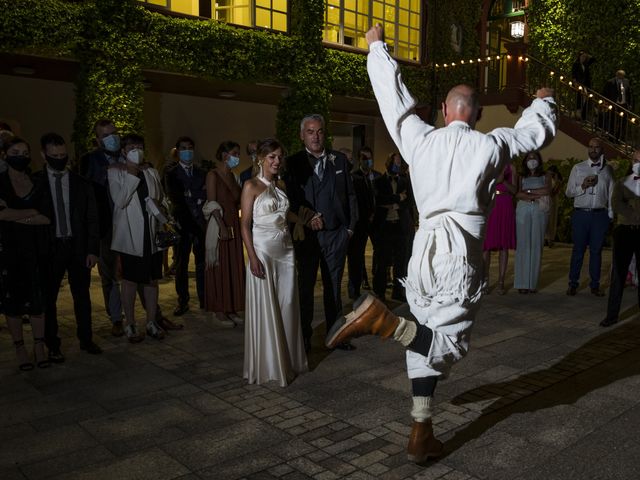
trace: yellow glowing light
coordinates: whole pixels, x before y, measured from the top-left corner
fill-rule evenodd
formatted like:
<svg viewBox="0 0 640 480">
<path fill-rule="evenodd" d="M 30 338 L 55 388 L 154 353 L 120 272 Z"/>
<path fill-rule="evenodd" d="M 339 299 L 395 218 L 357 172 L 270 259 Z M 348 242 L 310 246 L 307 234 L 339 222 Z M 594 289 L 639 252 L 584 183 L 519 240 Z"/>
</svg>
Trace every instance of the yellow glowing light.
<svg viewBox="0 0 640 480">
<path fill-rule="evenodd" d="M 609 105 L 608 108 L 610 110 L 612 110 L 613 106 L 611 105 Z"/>
<path fill-rule="evenodd" d="M 500 60 L 501 56 L 500 58 L 500 55 L 497 55 L 496 58 L 496 60 Z"/>
<path fill-rule="evenodd" d="M 523 60 L 526 62 L 530 61 L 529 60 L 529 58 L 527 57 Z"/>
<path fill-rule="evenodd" d="M 619 114 L 620 117 L 623 117 L 624 116 L 624 112 L 621 111 Z"/>
<path fill-rule="evenodd" d="M 510 60 L 512 59 L 512 56 L 511 55 L 507 55 L 507 59 Z"/>
<path fill-rule="evenodd" d="M 469 62 L 470 63 L 472 64 L 474 62 L 473 59 L 470 59 Z"/>
<path fill-rule="evenodd" d="M 553 72 L 552 70 L 550 73 L 550 76 L 554 76 L 555 74 L 554 70 Z"/>
<path fill-rule="evenodd" d="M 593 98 L 593 94 L 591 92 L 588 96 L 589 98 Z"/>
<path fill-rule="evenodd" d="M 636 123 L 636 118 L 631 118 L 631 123 Z"/>
<path fill-rule="evenodd" d="M 523 56 L 519 56 L 518 59 L 519 61 L 523 61 L 524 60 Z"/>
<path fill-rule="evenodd" d="M 465 64 L 465 60 L 461 60 L 460 63 L 464 65 Z"/>
<path fill-rule="evenodd" d="M 491 59 L 491 57 L 489 56 L 485 59 L 488 61 L 492 60 Z"/>
<path fill-rule="evenodd" d="M 448 67 L 448 64 L 447 65 L 446 63 L 442 65 L 446 68 Z"/>
<path fill-rule="evenodd" d="M 560 76 L 560 81 L 563 81 L 564 80 L 564 76 Z"/>
<path fill-rule="evenodd" d="M 477 62 L 481 63 L 483 61 L 479 58 L 478 57 Z"/>
<path fill-rule="evenodd" d="M 602 104 L 604 102 L 600 99 L 598 102 L 598 104 Z"/>
</svg>

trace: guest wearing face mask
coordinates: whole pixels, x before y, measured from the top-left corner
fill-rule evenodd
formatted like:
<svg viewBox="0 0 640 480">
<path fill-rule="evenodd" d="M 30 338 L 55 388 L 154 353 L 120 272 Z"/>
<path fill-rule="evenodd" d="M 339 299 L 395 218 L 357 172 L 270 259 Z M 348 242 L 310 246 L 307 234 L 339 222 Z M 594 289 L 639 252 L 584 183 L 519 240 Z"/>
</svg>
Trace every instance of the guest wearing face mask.
<svg viewBox="0 0 640 480">
<path fill-rule="evenodd" d="M 50 233 L 53 243 L 52 251 L 48 263 L 49 267 L 47 283 L 45 336 L 49 354 L 49 360 L 58 364 L 65 360 L 61 350 L 61 341 L 58 335 L 58 324 L 56 304 L 62 280 L 66 271 L 73 300 L 74 312 L 77 328 L 76 332 L 82 350 L 94 355 L 102 353 L 101 348 L 93 342 L 90 290 L 90 271 L 98 262 L 100 238 L 97 209 L 93 190 L 90 183 L 79 175 L 67 169 L 68 161 L 67 147 L 63 138 L 55 133 L 48 133 L 41 137 L 41 153 L 45 163 L 44 169 L 34 175 L 34 183 L 51 203 L 49 210 L 53 213 L 51 217 Z"/>
<path fill-rule="evenodd" d="M 239 163 L 240 145 L 232 141 L 225 141 L 220 144 L 216 153 L 217 163 L 213 169 L 208 172 L 206 179 L 207 202 L 203 211 L 208 222 L 206 237 L 205 302 L 206 311 L 215 312 L 217 318 L 223 325 L 234 326 L 243 320 L 236 313 L 243 310 L 245 298 L 245 275 L 243 251 L 238 212 L 240 205 L 241 189 L 233 172 Z"/>
<path fill-rule="evenodd" d="M 550 206 L 550 195 L 552 188 L 552 179 L 550 174 L 544 172 L 541 155 L 538 151 L 525 154 L 522 164 L 522 175 L 519 179 L 519 187 L 516 197 L 518 201 L 516 209 L 516 250 L 514 272 L 514 286 L 520 294 L 535 293 L 537 289 L 546 227 Z"/>
<path fill-rule="evenodd" d="M 407 218 L 410 214 L 409 189 L 409 180 L 404 176 L 400 175 L 402 159 L 398 153 L 392 153 L 386 161 L 386 172 L 381 176 L 375 179 L 373 184 L 376 207 L 372 227 L 376 239 L 374 243 L 375 268 L 373 282 L 373 290 L 380 299 L 384 300 L 385 296 L 387 280 L 387 269 L 393 264 L 394 278 L 392 294 L 392 299 L 399 301 L 405 301 L 404 289 L 399 280 L 406 276 L 407 266 L 407 257 L 406 253 L 407 235 L 406 227 L 408 223 Z"/>
<path fill-rule="evenodd" d="M 176 140 L 176 151 L 178 162 L 169 168 L 165 174 L 165 183 L 168 197 L 171 202 L 173 216 L 180 226 L 180 240 L 175 248 L 176 260 L 175 286 L 178 297 L 178 303 L 173 314 L 179 317 L 188 311 L 190 298 L 188 278 L 188 268 L 190 256 L 192 250 L 195 258 L 196 280 L 196 290 L 200 308 L 204 308 L 204 246 L 206 225 L 202 209 L 206 200 L 205 171 L 194 163 L 195 143 L 190 137 L 183 136 Z"/>
<path fill-rule="evenodd" d="M 630 174 L 617 181 L 614 186 L 612 193 L 611 204 L 613 211 L 617 216 L 617 225 L 613 232 L 613 245 L 611 282 L 609 292 L 607 312 L 606 316 L 599 324 L 603 327 L 608 327 L 618 322 L 624 286 L 632 257 L 635 253 L 635 270 L 638 271 L 638 261 L 640 257 L 640 149 L 636 149 L 633 155 Z M 640 306 L 640 287 L 637 290 L 638 300 Z"/>
<path fill-rule="evenodd" d="M 1 308 L 7 319 L 7 325 L 15 347 L 20 370 L 31 370 L 35 367 L 24 344 L 22 315 L 29 315 L 33 336 L 33 349 L 36 365 L 40 368 L 51 366 L 45 351 L 45 320 L 44 315 L 46 290 L 47 264 L 50 253 L 49 224 L 50 213 L 47 209 L 49 205 L 41 190 L 35 188 L 30 177 L 26 172 L 31 160 L 29 145 L 19 137 L 13 137 L 4 144 L 4 154 L 8 167 L 5 172 L 0 173 L 0 231 L 2 238 L 0 278 L 2 286 Z"/>
<path fill-rule="evenodd" d="M 108 171 L 109 181 L 109 190 L 114 204 L 112 249 L 120 254 L 122 277 L 122 300 L 125 316 L 125 333 L 131 343 L 136 343 L 144 340 L 144 335 L 139 331 L 134 316 L 137 285 L 143 285 L 143 290 L 147 317 L 146 334 L 157 339 L 163 339 L 165 334 L 156 321 L 158 294 L 158 281 L 162 276 L 162 252 L 155 244 L 156 233 L 166 220 L 160 211 L 160 207 L 166 207 L 166 201 L 159 174 L 149 163 L 144 163 L 144 140 L 140 135 L 131 134 L 122 138 L 122 153 L 125 163 L 111 166 Z"/>
<path fill-rule="evenodd" d="M 110 166 L 118 163 L 120 156 L 120 136 L 112 120 L 102 119 L 96 122 L 94 126 L 96 149 L 81 157 L 79 168 L 79 174 L 90 181 L 94 191 L 98 214 L 100 235 L 98 270 L 101 279 L 104 303 L 106 311 L 112 323 L 112 336 L 123 336 L 123 316 L 119 281 L 116 274 L 117 264 L 117 254 L 111 249 L 112 237 L 113 203 L 109 195 L 109 191 L 107 170 Z"/>
<path fill-rule="evenodd" d="M 352 172 L 352 179 L 358 205 L 358 219 L 355 225 L 354 232 L 349 242 L 347 257 L 349 278 L 348 285 L 348 293 L 350 298 L 355 299 L 359 298 L 361 286 L 369 287 L 365 263 L 365 253 L 367 241 L 371 232 L 371 225 L 375 209 L 375 193 L 373 187 L 373 180 L 381 175 L 373 169 L 373 157 L 372 150 L 366 146 L 361 148 L 358 157 L 358 168 Z"/>
</svg>

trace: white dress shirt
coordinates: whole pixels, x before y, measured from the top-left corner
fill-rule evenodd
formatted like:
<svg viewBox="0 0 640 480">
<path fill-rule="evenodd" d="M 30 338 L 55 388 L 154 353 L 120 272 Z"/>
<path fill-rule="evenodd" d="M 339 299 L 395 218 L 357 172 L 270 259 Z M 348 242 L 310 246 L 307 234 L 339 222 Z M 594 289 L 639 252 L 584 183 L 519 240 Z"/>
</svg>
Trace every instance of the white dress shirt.
<svg viewBox="0 0 640 480">
<path fill-rule="evenodd" d="M 614 184 L 613 171 L 611 167 L 604 163 L 604 159 L 601 155 L 599 162 L 600 166 L 593 166 L 594 162 L 589 159 L 574 165 L 570 174 L 566 189 L 566 196 L 574 199 L 574 208 L 596 209 L 605 208 L 609 211 L 609 218 L 613 218 L 613 213 L 610 200 Z M 585 191 L 582 187 L 583 180 L 590 175 L 598 175 L 598 183 L 592 187 L 588 187 Z"/>
<path fill-rule="evenodd" d="M 47 165 L 46 167 L 49 183 L 56 221 L 55 223 L 56 227 L 56 237 L 60 238 L 63 237 L 60 228 L 58 205 L 56 187 L 56 174 L 62 173 L 61 182 L 67 229 L 67 233 L 66 237 L 72 236 L 72 233 L 70 219 L 70 205 L 69 182 L 69 172 L 65 170 L 61 172 L 52 169 Z"/>
</svg>

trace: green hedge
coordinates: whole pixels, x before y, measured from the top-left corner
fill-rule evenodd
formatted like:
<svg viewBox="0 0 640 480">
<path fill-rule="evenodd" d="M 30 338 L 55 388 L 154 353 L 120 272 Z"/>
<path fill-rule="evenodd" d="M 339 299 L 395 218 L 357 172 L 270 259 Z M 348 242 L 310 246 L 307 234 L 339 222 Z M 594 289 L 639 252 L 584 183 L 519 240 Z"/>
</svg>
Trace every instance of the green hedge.
<svg viewBox="0 0 640 480">
<path fill-rule="evenodd" d="M 300 147 L 298 122 L 304 114 L 314 112 L 324 114 L 328 119 L 331 96 L 335 94 L 371 98 L 365 55 L 322 48 L 324 0 L 291 0 L 290 5 L 290 33 L 286 34 L 238 28 L 214 21 L 170 17 L 149 10 L 135 0 L 99 0 L 75 1 L 53 0 L 0 0 L 0 51 L 73 58 L 80 62 L 80 72 L 76 82 L 77 107 L 74 138 L 77 153 L 84 151 L 91 146 L 93 122 L 100 118 L 113 118 L 120 130 L 143 132 L 143 69 L 153 69 L 206 78 L 243 82 L 259 82 L 283 84 L 289 89 L 279 105 L 276 134 L 291 151 Z M 457 22 L 463 28 L 463 48 L 475 56 L 478 50 L 476 27 L 479 17 L 481 0 L 435 0 L 442 23 L 434 24 L 430 45 L 438 45 L 433 53 L 449 58 L 447 34 L 451 20 Z M 423 103 L 429 103 L 434 95 L 433 70 L 427 66 L 402 65 L 403 75 L 412 93 Z M 463 81 L 474 83 L 476 71 L 472 68 L 460 68 L 439 76 L 437 83 L 451 85 Z"/>
</svg>

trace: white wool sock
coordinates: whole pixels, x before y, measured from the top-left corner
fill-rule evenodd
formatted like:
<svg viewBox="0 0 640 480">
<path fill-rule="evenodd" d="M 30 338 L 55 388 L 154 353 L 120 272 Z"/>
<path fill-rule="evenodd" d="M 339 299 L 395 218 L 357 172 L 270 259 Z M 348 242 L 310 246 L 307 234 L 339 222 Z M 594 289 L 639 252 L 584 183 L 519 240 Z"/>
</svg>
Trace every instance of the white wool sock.
<svg viewBox="0 0 640 480">
<path fill-rule="evenodd" d="M 415 322 L 406 319 L 402 317 L 398 317 L 399 319 L 399 323 L 396 329 L 393 334 L 393 338 L 397 341 L 399 341 L 402 345 L 406 347 L 415 339 L 417 331 L 417 326 Z"/>
<path fill-rule="evenodd" d="M 431 418 L 432 415 L 431 410 L 431 403 L 432 397 L 414 396 L 413 399 L 413 407 L 411 411 L 411 415 L 413 419 L 417 422 L 424 422 Z"/>
</svg>

